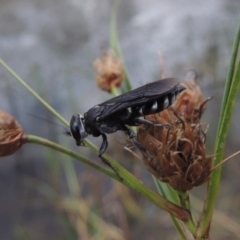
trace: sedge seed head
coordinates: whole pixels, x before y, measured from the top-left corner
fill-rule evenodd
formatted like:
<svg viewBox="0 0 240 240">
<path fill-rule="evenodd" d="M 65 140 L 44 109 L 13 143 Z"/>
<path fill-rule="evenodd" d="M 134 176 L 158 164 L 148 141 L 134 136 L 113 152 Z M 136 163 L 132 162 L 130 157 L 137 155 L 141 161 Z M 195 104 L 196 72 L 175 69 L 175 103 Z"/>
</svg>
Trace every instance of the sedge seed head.
<svg viewBox="0 0 240 240">
<path fill-rule="evenodd" d="M 171 127 L 162 127 L 141 125 L 138 129 L 137 135 L 137 139 L 147 150 L 152 157 L 150 160 L 148 155 L 143 153 L 143 161 L 150 172 L 161 181 L 168 183 L 172 187 L 180 191 L 187 191 L 206 182 L 211 172 L 212 164 L 212 158 L 206 154 L 205 147 L 207 125 L 201 122 L 201 116 L 206 107 L 206 105 L 199 86 L 193 81 L 193 80 L 187 80 L 183 84 L 186 88 L 171 107 L 159 113 L 146 116 L 146 119 L 156 124 L 163 124 L 170 123 Z"/>
<path fill-rule="evenodd" d="M 24 142 L 24 134 L 22 129 L 19 123 L 9 114 L 4 112 L 5 111 L 0 110 L 0 156 L 6 156 L 10 155 L 14 153 L 21 147 Z"/>
<path fill-rule="evenodd" d="M 112 51 L 108 51 L 108 52 L 103 54 L 102 58 L 94 61 L 93 65 L 95 73 L 96 82 L 99 88 L 110 93 L 113 88 L 119 88 L 124 79 L 124 72 L 122 63 L 119 59 L 119 58 L 115 57 Z"/>
</svg>

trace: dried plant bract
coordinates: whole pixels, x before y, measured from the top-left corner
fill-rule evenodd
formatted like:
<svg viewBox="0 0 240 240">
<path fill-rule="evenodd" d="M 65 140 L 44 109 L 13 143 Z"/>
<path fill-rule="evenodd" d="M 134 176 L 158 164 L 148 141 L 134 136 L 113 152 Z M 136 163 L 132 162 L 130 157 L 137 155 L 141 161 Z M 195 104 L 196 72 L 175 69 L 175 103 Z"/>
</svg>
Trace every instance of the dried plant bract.
<svg viewBox="0 0 240 240">
<path fill-rule="evenodd" d="M 99 59 L 95 60 L 93 64 L 95 72 L 96 80 L 97 84 L 99 87 L 101 89 L 108 92 L 111 92 L 112 88 L 119 88 L 124 79 L 124 72 L 123 67 L 121 61 L 117 58 L 116 58 L 112 52 L 112 51 L 107 52 L 109 53 L 104 53 L 101 59 Z"/>
<path fill-rule="evenodd" d="M 21 146 L 24 142 L 24 134 L 22 129 L 19 123 L 10 115 L 0 110 L 0 156 L 5 156 L 10 155 L 16 152 Z"/>
<path fill-rule="evenodd" d="M 146 119 L 158 124 L 162 124 L 171 123 L 170 127 L 148 126 L 142 125 L 138 128 L 137 139 L 147 150 L 149 154 L 143 154 L 143 161 L 150 172 L 158 179 L 169 184 L 173 188 L 180 191 L 187 191 L 206 182 L 211 172 L 212 164 L 212 160 L 211 156 L 207 155 L 205 151 L 205 145 L 207 125 L 201 123 L 200 119 L 206 107 L 206 102 L 203 97 L 199 87 L 193 79 L 183 82 L 183 84 L 187 89 L 181 93 L 179 97 L 171 107 L 159 113 L 146 116 Z"/>
</svg>

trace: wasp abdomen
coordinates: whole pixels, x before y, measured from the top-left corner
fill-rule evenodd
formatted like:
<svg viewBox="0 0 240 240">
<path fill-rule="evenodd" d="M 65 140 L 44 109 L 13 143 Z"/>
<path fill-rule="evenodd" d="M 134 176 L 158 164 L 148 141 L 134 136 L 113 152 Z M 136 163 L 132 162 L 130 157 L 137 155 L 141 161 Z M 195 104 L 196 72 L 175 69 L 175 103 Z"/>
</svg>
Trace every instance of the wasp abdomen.
<svg viewBox="0 0 240 240">
<path fill-rule="evenodd" d="M 133 116 L 141 116 L 148 115 L 163 111 L 163 110 L 167 108 L 171 105 L 173 104 L 180 92 L 184 90 L 185 88 L 180 85 L 178 85 L 174 90 L 165 95 L 160 97 L 160 98 L 154 100 L 146 103 L 142 105 L 133 107 L 131 109 Z"/>
</svg>

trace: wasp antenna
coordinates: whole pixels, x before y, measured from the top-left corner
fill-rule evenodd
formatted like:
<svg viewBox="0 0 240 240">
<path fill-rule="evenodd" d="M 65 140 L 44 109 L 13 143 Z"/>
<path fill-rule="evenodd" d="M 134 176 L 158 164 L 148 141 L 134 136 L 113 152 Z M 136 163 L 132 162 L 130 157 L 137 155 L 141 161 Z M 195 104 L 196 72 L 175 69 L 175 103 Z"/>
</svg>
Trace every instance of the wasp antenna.
<svg viewBox="0 0 240 240">
<path fill-rule="evenodd" d="M 47 119 L 35 114 L 27 112 L 26 114 L 27 114 L 35 118 L 40 119 L 47 122 L 60 127 L 65 128 L 64 126 L 56 122 L 49 119 Z"/>
<path fill-rule="evenodd" d="M 61 133 L 63 133 L 68 136 L 72 136 L 70 129 L 65 127 L 65 126 L 62 125 L 56 122 L 42 117 L 32 113 L 27 112 L 29 113 L 26 114 L 30 115 L 35 118 L 40 119 L 47 122 L 52 124 L 56 126 L 58 126 L 64 129 L 65 130 Z"/>
</svg>

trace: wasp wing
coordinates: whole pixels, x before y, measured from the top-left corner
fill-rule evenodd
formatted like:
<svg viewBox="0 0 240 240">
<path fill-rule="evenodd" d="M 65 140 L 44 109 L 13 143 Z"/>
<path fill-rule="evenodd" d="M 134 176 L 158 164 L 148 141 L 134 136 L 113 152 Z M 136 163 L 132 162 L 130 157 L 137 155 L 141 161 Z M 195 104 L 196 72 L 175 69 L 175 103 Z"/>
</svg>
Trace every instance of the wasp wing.
<svg viewBox="0 0 240 240">
<path fill-rule="evenodd" d="M 103 119 L 117 112 L 130 107 L 135 107 L 152 101 L 156 99 L 158 99 L 172 91 L 179 85 L 179 81 L 177 79 L 173 78 L 168 78 L 160 80 L 150 83 L 149 83 L 140 87 L 123 94 L 106 101 L 100 104 L 97 105 L 99 106 L 103 106 L 105 107 L 101 114 L 100 118 Z"/>
</svg>

